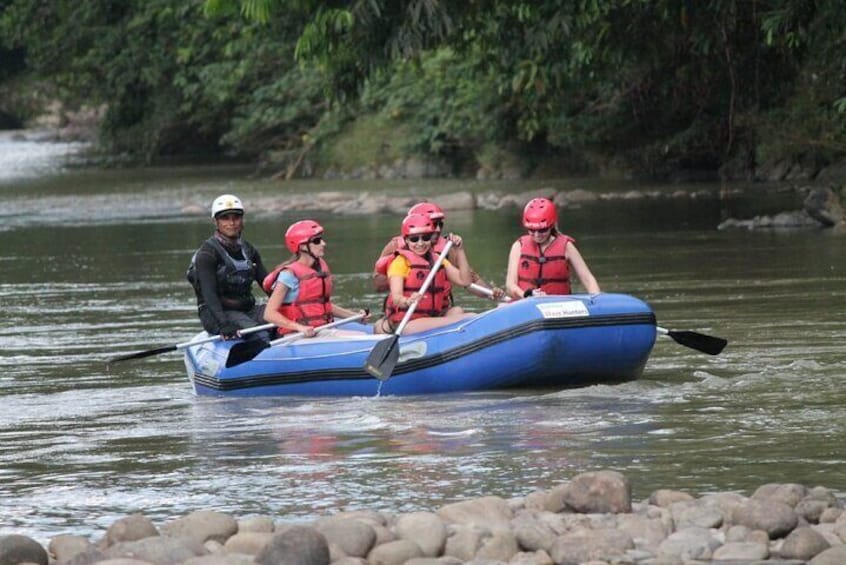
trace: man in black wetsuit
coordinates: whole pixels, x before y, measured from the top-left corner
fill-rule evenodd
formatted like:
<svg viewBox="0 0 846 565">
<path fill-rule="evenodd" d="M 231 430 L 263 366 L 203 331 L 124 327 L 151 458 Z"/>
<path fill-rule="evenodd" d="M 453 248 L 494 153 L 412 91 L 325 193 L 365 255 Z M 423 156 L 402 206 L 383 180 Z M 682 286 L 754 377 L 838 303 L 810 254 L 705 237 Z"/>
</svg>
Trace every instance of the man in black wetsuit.
<svg viewBox="0 0 846 565">
<path fill-rule="evenodd" d="M 194 289 L 197 297 L 199 317 L 203 327 L 209 334 L 220 334 L 225 340 L 238 337 L 238 330 L 264 324 L 263 313 L 264 305 L 257 305 L 252 292 L 253 280 L 260 284 L 268 273 L 257 250 L 249 243 L 241 238 L 243 227 L 244 206 L 237 196 L 225 194 L 215 199 L 210 210 L 216 227 L 214 234 L 200 246 L 193 256 L 186 276 Z M 268 339 L 268 333 L 260 332 L 249 336 L 261 339 Z"/>
</svg>

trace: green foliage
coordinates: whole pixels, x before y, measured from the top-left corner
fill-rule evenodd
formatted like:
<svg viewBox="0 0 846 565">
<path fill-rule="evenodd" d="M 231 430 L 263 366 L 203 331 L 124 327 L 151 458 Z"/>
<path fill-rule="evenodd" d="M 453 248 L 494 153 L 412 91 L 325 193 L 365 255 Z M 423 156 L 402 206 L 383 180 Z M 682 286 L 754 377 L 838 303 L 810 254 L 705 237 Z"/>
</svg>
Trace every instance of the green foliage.
<svg viewBox="0 0 846 565">
<path fill-rule="evenodd" d="M 385 123 L 405 126 L 411 133 L 407 139 L 405 150 L 414 153 L 450 156 L 465 149 L 481 146 L 488 140 L 497 139 L 497 104 L 492 77 L 477 72 L 472 65 L 449 50 L 444 49 L 422 56 L 420 63 L 398 62 L 387 72 L 375 77 L 364 90 L 361 101 L 363 110 L 380 116 Z"/>
<path fill-rule="evenodd" d="M 132 151 L 149 158 L 195 150 L 225 151 L 251 157 L 277 150 L 291 151 L 337 141 L 360 127 L 379 135 L 391 130 L 390 149 L 481 162 L 506 153 L 614 154 L 655 175 L 678 167 L 714 168 L 738 156 L 816 152 L 829 159 L 846 153 L 846 64 L 843 60 L 846 13 L 835 0 L 613 0 L 481 0 L 448 2 L 444 0 L 171 0 L 0 1 L 0 54 L 14 57 L 0 66 L 0 80 L 19 72 L 25 56 L 26 71 L 53 82 L 57 98 L 108 107 L 101 137 L 113 151 Z"/>
</svg>

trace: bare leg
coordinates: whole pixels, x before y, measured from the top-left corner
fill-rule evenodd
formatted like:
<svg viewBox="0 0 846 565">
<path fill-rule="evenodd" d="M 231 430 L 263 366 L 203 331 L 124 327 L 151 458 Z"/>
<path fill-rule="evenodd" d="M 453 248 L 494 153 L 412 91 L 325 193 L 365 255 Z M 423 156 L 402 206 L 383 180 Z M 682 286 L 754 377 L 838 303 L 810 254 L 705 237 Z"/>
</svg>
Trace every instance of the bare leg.
<svg viewBox="0 0 846 565">
<path fill-rule="evenodd" d="M 473 317 L 476 314 L 468 313 L 463 313 L 462 308 L 456 308 L 462 312 L 456 315 L 448 315 L 441 317 L 425 317 L 412 320 L 407 324 L 403 331 L 403 335 L 413 334 L 448 325 L 464 319 Z"/>
</svg>

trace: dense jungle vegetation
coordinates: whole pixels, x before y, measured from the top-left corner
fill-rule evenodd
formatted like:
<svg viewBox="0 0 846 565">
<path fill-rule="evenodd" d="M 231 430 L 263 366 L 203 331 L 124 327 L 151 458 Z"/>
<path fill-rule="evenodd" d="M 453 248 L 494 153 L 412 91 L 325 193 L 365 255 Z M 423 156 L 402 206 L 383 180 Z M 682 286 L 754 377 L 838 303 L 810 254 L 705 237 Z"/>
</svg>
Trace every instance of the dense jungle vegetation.
<svg viewBox="0 0 846 565">
<path fill-rule="evenodd" d="M 549 157 L 573 170 L 594 170 L 609 161 L 657 178 L 678 170 L 730 171 L 738 177 L 763 162 L 778 159 L 808 159 L 824 165 L 846 155 L 846 13 L 841 2 L 829 0 L 345 0 L 0 0 L 0 115 L 26 122 L 49 101 L 60 99 L 67 108 L 104 107 L 99 129 L 99 144 L 108 153 L 133 155 L 149 162 L 173 155 L 226 155 L 269 163 L 294 175 L 306 160 L 318 167 L 352 167 L 357 162 L 386 162 L 409 156 L 443 161 L 464 172 L 515 161 L 527 173 Z"/>
</svg>

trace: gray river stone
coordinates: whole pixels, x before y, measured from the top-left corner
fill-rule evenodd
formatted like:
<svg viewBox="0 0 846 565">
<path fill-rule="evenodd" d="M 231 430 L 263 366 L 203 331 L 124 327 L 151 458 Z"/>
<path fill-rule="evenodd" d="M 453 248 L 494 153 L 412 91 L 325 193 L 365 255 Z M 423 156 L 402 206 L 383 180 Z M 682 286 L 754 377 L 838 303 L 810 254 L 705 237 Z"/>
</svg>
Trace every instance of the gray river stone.
<svg viewBox="0 0 846 565">
<path fill-rule="evenodd" d="M 365 557 L 374 546 L 377 539 L 377 534 L 372 526 L 363 522 L 349 518 L 342 518 L 331 517 L 318 520 L 315 525 L 317 531 L 324 535 L 330 544 L 335 544 L 345 555 L 355 557 Z"/>
<path fill-rule="evenodd" d="M 812 558 L 830 547 L 829 543 L 824 536 L 809 527 L 799 527 L 789 533 L 782 544 L 779 552 L 782 557 L 790 559 L 794 559 L 807 560 Z"/>
<path fill-rule="evenodd" d="M 46 550 L 36 541 L 28 537 L 15 534 L 0 536 L 0 565 L 16 565 L 22 563 L 33 563 L 41 565 L 47 565 L 49 558 Z"/>
<path fill-rule="evenodd" d="M 441 554 L 446 543 L 447 530 L 442 520 L 436 514 L 429 512 L 414 512 L 400 517 L 397 521 L 394 528 L 397 535 L 402 539 L 412 540 L 419 546 L 426 557 L 436 557 Z"/>
<path fill-rule="evenodd" d="M 731 523 L 745 525 L 752 529 L 765 530 L 771 539 L 783 537 L 796 527 L 798 523 L 798 517 L 791 506 L 781 502 L 768 499 L 763 501 L 750 499 L 745 503 L 734 508 L 731 517 Z"/>
<path fill-rule="evenodd" d="M 330 558 L 328 543 L 325 537 L 314 528 L 302 526 L 293 526 L 277 534 L 269 541 L 255 557 L 255 562 L 261 565 L 328 565 Z"/>
</svg>

